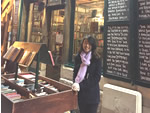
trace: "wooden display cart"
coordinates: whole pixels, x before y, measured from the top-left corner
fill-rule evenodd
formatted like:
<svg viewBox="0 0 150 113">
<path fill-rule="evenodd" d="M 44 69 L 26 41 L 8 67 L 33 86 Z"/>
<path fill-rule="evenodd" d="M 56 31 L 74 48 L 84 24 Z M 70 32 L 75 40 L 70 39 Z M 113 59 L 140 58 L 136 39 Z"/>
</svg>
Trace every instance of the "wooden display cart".
<svg viewBox="0 0 150 113">
<path fill-rule="evenodd" d="M 39 76 L 39 79 L 42 80 L 46 81 L 46 82 L 51 84 L 59 89 L 59 92 L 55 92 L 52 90 L 46 87 L 41 84 L 39 84 L 39 87 L 44 87 L 44 91 L 45 91 L 50 94 L 43 96 L 31 98 L 30 99 L 30 94 L 34 95 L 34 93 L 26 90 L 25 88 L 18 85 L 7 79 L 12 78 L 13 78 L 16 76 L 13 74 L 9 75 L 5 75 L 0 78 L 6 82 L 4 84 L 9 86 L 12 88 L 16 89 L 18 93 L 19 93 L 26 98 L 25 99 L 19 102 L 14 102 L 8 98 L 3 94 L 1 94 L 1 100 L 2 104 L 1 109 L 2 107 L 2 113 L 64 113 L 64 112 L 69 110 L 76 109 L 77 107 L 77 95 L 74 93 L 70 87 L 56 81 L 48 78 L 47 77 Z M 21 78 L 25 79 L 25 83 L 32 83 L 34 82 L 21 76 L 23 74 L 19 74 L 17 78 Z"/>
<path fill-rule="evenodd" d="M 15 42 L 13 45 L 14 48 L 23 49 L 24 51 L 20 53 L 19 58 L 17 55 L 12 62 L 16 62 L 18 66 L 26 67 L 30 66 L 33 60 L 37 60 L 36 67 L 36 73 L 30 73 L 30 72 L 18 74 L 17 69 L 15 74 L 8 74 L 2 75 L 1 79 L 4 81 L 3 85 L 9 86 L 9 88 L 14 89 L 16 90 L 17 94 L 21 95 L 21 101 L 14 101 L 12 100 L 2 92 L 1 93 L 1 104 L 2 102 L 1 109 L 2 113 L 64 113 L 64 112 L 69 110 L 76 109 L 77 107 L 77 95 L 72 91 L 71 87 L 65 85 L 61 83 L 46 77 L 40 76 L 38 75 L 39 67 L 39 62 L 42 62 L 47 64 L 51 64 L 50 55 L 49 57 L 48 50 L 45 44 L 36 43 L 20 42 Z M 23 79 L 25 84 L 33 84 L 34 86 L 33 90 L 29 90 L 22 86 L 18 85 L 16 81 L 19 79 Z M 34 53 L 31 59 L 27 60 L 26 63 L 20 60 L 24 59 L 23 58 L 26 51 L 32 53 Z M 53 90 L 50 88 L 40 83 L 39 84 L 39 80 L 42 80 L 58 89 L 58 91 Z M 38 89 L 43 88 L 43 91 L 47 94 L 42 96 L 37 96 L 36 94 L 38 90 Z M 21 75 L 29 76 L 27 75 L 32 75 L 36 78 L 33 80 L 26 78 Z M 6 55 L 5 59 L 9 61 L 11 57 L 7 57 L 12 55 L 10 54 L 8 55 Z M 11 81 L 12 77 L 15 81 Z"/>
</svg>

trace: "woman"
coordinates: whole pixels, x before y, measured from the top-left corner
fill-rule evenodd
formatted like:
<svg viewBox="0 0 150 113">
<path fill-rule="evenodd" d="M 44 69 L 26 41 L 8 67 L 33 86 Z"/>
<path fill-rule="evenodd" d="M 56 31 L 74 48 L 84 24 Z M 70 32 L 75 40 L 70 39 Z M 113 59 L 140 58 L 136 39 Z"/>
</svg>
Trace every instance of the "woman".
<svg viewBox="0 0 150 113">
<path fill-rule="evenodd" d="M 96 42 L 94 38 L 90 36 L 89 36 L 85 38 L 84 38 L 81 45 L 81 48 L 78 54 L 75 58 L 75 64 L 73 78 L 74 85 L 73 83 L 72 88 L 74 91 L 78 91 L 78 102 L 80 113 L 97 113 L 98 103 L 99 105 L 100 99 L 100 93 L 99 82 L 101 78 L 101 62 L 100 57 L 96 52 Z"/>
</svg>

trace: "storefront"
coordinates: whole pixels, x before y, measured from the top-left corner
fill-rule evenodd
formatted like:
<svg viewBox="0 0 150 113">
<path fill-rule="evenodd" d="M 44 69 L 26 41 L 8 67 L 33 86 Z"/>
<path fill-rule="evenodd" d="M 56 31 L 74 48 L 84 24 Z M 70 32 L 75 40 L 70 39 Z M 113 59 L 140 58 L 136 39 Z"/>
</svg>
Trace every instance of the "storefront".
<svg viewBox="0 0 150 113">
<path fill-rule="evenodd" d="M 103 47 L 103 31 L 104 19 L 103 15 L 104 5 L 104 1 L 94 0 L 95 1 L 79 0 L 67 0 L 64 2 L 60 2 L 56 1 L 50 4 L 48 0 L 46 9 L 47 29 L 47 44 L 50 51 L 52 52 L 56 65 L 62 64 L 63 65 L 72 67 L 74 63 L 74 57 L 77 53 L 80 47 L 81 42 L 84 36 L 91 35 L 95 37 L 97 41 L 98 46 L 98 50 L 102 55 Z M 47 66 L 47 71 L 52 70 L 49 68 L 53 68 L 51 66 Z M 48 75 L 49 72 L 48 71 L 46 75 Z M 54 73 L 55 72 L 54 70 L 56 69 L 53 69 Z M 59 70 L 58 68 L 57 71 Z"/>
<path fill-rule="evenodd" d="M 47 46 L 50 52 L 51 51 L 54 58 L 55 64 L 57 64 L 61 67 L 57 68 L 52 66 L 53 65 L 48 66 L 46 75 L 49 75 L 49 70 L 55 71 L 53 73 L 61 71 L 60 78 L 64 78 L 68 79 L 72 82 L 73 71 L 74 57 L 77 53 L 80 48 L 81 42 L 84 36 L 91 35 L 95 37 L 97 41 L 98 45 L 98 50 L 103 59 L 103 42 L 105 36 L 105 44 L 107 41 L 108 46 L 105 45 L 105 49 L 104 62 L 104 71 L 103 75 L 101 79 L 100 86 L 102 90 L 105 83 L 109 83 L 131 89 L 137 90 L 140 92 L 142 92 L 143 98 L 144 113 L 148 113 L 150 108 L 148 103 L 149 103 L 150 98 L 147 92 L 150 92 L 149 87 L 149 50 L 149 38 L 146 36 L 149 36 L 149 2 L 145 0 L 132 1 L 124 2 L 120 4 L 121 0 L 118 0 L 114 2 L 110 0 L 106 0 L 105 12 L 105 17 L 106 23 L 104 28 L 104 0 L 41 0 L 32 0 L 32 2 L 27 3 L 23 5 L 23 14 L 21 24 L 19 39 L 27 42 L 46 43 Z M 114 8 L 118 5 L 122 5 L 124 6 L 118 7 L 117 11 L 124 11 L 121 13 L 113 13 L 117 10 L 110 10 Z M 117 57 L 114 58 L 114 56 L 121 55 L 125 53 L 124 57 L 120 57 L 125 59 L 119 61 Z M 132 83 L 124 81 L 124 77 L 132 79 Z M 117 41 L 112 41 L 116 34 L 119 37 Z M 111 8 L 106 7 L 109 1 Z M 129 76 L 125 75 L 129 68 Z M 122 38 L 123 34 L 119 34 L 123 31 L 125 38 Z M 120 47 L 116 48 L 116 44 L 120 44 Z M 106 56 L 113 56 L 111 60 Z M 120 62 L 127 64 L 130 66 L 121 64 Z M 9 21 L 6 22 L 8 28 L 8 24 L 9 26 Z M 113 35 L 111 40 L 109 36 Z M 111 80 L 118 77 L 119 79 Z M 125 8 L 122 10 L 118 9 L 120 8 Z M 6 24 L 2 23 L 2 27 Z M 123 78 L 122 82 L 119 78 Z M 123 66 L 122 71 L 120 66 Z M 115 27 L 120 25 L 122 27 Z M 18 32 L 17 29 L 14 33 Z M 108 12 L 110 13 L 106 13 L 106 9 Z M 123 15 L 129 13 L 129 15 Z M 128 38 L 130 39 L 128 44 Z M 118 68 L 114 67 L 118 65 Z M 148 85 L 148 88 L 144 87 Z M 112 31 L 115 29 L 117 31 Z M 3 35 L 8 35 L 7 33 Z M 43 67 L 41 65 L 41 70 Z M 125 20 L 122 18 L 125 17 Z M 120 20 L 116 20 L 119 18 Z M 122 50 L 120 49 L 122 46 Z M 122 74 L 120 73 L 125 72 Z"/>
<path fill-rule="evenodd" d="M 47 43 L 47 46 L 48 44 L 50 50 L 53 52 L 62 51 L 58 54 L 66 53 L 66 50 L 66 49 L 64 53 L 64 48 L 66 48 L 70 48 L 68 54 L 72 54 L 73 56 L 70 55 L 68 56 L 72 58 L 66 58 L 65 63 L 69 61 L 70 62 L 74 61 L 72 60 L 71 60 L 76 53 L 78 52 L 80 43 L 84 36 L 89 35 L 90 35 L 94 36 L 97 40 L 100 51 L 102 51 L 103 43 L 103 31 L 104 19 L 103 15 L 104 5 L 104 1 L 95 0 L 91 1 L 85 0 L 68 0 L 64 1 L 58 0 L 56 1 L 49 1 L 46 3 L 44 3 L 44 7 L 46 7 L 46 9 L 42 8 L 44 9 L 40 12 L 38 8 L 39 6 L 39 2 L 31 4 L 30 5 L 30 10 L 28 26 L 30 26 L 28 32 L 28 41 L 32 42 L 36 42 Z M 70 44 L 66 44 L 66 42 L 68 43 Z M 32 15 L 32 19 L 31 18 Z"/>
<path fill-rule="evenodd" d="M 46 43 L 50 51 L 51 50 L 51 44 L 53 44 L 51 40 L 52 38 L 51 34 L 56 33 L 56 43 L 59 47 L 59 44 L 62 44 L 63 39 L 63 24 L 58 21 L 55 20 L 57 20 L 57 16 L 59 16 L 63 18 L 64 12 L 64 5 L 62 4 L 57 6 L 52 7 L 48 6 L 45 2 L 34 2 L 32 1 L 33 3 L 29 2 L 28 4 L 23 4 L 23 11 L 20 12 L 22 18 L 19 22 L 19 24 L 17 28 L 21 30 L 17 31 L 19 37 L 18 41 L 28 41 L 26 42 L 15 42 L 12 47 L 10 48 L 8 53 L 4 59 L 12 61 L 17 63 L 17 67 L 22 65 L 19 64 L 23 64 L 22 67 L 24 67 L 28 68 L 29 65 L 20 62 L 21 60 L 25 61 L 25 56 L 30 60 L 32 59 L 28 56 L 31 52 L 31 57 L 33 53 L 34 55 L 32 58 L 33 63 L 34 63 L 33 59 L 35 58 L 36 62 L 36 76 L 34 76 L 35 74 L 33 73 L 34 78 L 33 82 L 29 80 L 29 81 L 24 78 L 22 79 L 26 85 L 31 86 L 32 83 L 32 89 L 26 89 L 25 87 L 21 86 L 20 86 L 14 82 L 10 82 L 9 77 L 7 79 L 7 73 L 3 78 L 2 76 L 3 81 L 3 85 L 7 87 L 9 91 L 11 90 L 15 91 L 15 93 L 19 97 L 17 97 L 20 101 L 16 103 L 14 100 L 10 100 L 10 98 L 3 93 L 2 94 L 2 112 L 7 112 L 11 113 L 13 112 L 18 113 L 23 112 L 28 113 L 35 112 L 40 113 L 42 112 L 47 113 L 51 112 L 55 113 L 57 112 L 64 113 L 64 112 L 69 110 L 76 109 L 77 107 L 77 95 L 75 95 L 71 88 L 58 82 L 42 76 L 42 79 L 38 76 L 39 72 L 39 63 L 43 56 L 43 59 L 48 59 L 44 56 L 49 56 L 48 51 L 45 44 L 40 44 L 42 43 Z M 60 94 L 58 91 L 54 91 L 50 89 L 48 89 L 48 86 L 43 86 L 38 82 L 42 80 L 50 85 L 54 86 L 58 88 L 58 90 L 60 86 Z M 15 80 L 19 80 L 18 68 L 15 68 L 16 71 L 15 76 L 11 77 Z M 44 95 L 40 95 L 41 99 L 38 95 L 33 96 L 36 92 L 43 93 L 44 90 Z M 15 54 L 15 52 L 11 48 L 14 48 L 14 50 L 20 51 L 19 54 Z M 32 99 L 30 96 L 30 94 L 34 97 L 33 102 L 34 100 L 33 104 L 32 103 Z M 46 51 L 47 55 L 43 54 L 40 50 L 44 52 Z M 51 62 L 49 58 L 47 62 Z M 31 107 L 31 103 L 32 105 L 34 104 L 34 107 Z M 57 38 L 59 39 L 61 38 L 62 40 L 57 40 Z M 43 89 L 43 90 L 40 90 L 42 86 Z M 62 48 L 58 48 L 59 51 Z M 59 110 L 57 107 L 55 106 L 59 106 Z M 14 60 L 10 59 L 13 57 Z M 30 93 L 33 92 L 33 95 Z M 21 52 L 20 50 L 22 50 L 22 54 Z M 46 64 L 48 63 L 43 62 Z M 57 45 L 56 47 L 57 50 Z M 55 47 L 54 50 L 55 52 Z M 29 75 L 30 77 L 30 72 Z M 22 106 L 24 107 L 19 107 Z"/>
<path fill-rule="evenodd" d="M 77 53 L 80 47 L 81 41 L 82 40 L 84 36 L 91 35 L 95 37 L 97 41 L 98 45 L 99 52 L 102 53 L 103 47 L 103 31 L 104 19 L 103 15 L 104 5 L 104 1 L 102 0 L 47 0 L 49 1 L 44 0 L 40 0 L 24 1 L 24 0 L 17 3 L 18 4 L 15 9 L 18 8 L 18 12 L 21 15 L 17 18 L 13 15 L 18 14 L 16 9 L 16 13 L 12 14 L 12 35 L 11 34 L 12 44 L 15 40 L 40 43 L 46 43 L 46 44 L 48 48 L 52 53 L 56 64 L 66 64 L 72 66 L 73 66 L 74 61 L 74 57 Z M 15 25 L 17 22 L 17 28 Z M 22 10 L 20 8 L 21 6 Z"/>
<path fill-rule="evenodd" d="M 88 0 L 47 0 L 49 1 L 44 0 L 40 0 L 38 1 L 33 1 L 28 3 L 30 4 L 24 6 L 23 14 L 20 37 L 24 38 L 24 40 L 28 42 L 44 43 L 45 42 L 50 52 L 51 51 L 56 65 L 61 65 L 70 66 L 72 67 L 74 63 L 74 57 L 77 53 L 80 47 L 81 42 L 84 36 L 91 35 L 95 37 L 97 41 L 98 46 L 98 50 L 102 56 L 103 52 L 103 32 L 104 18 L 103 14 L 104 8 L 104 1 L 102 0 L 92 0 L 94 1 Z M 41 64 L 40 69 L 46 70 L 46 75 L 51 72 L 48 70 L 53 70 L 51 66 L 48 66 Z M 60 69 L 59 68 L 55 71 L 59 71 Z M 23 24 L 28 23 L 25 25 Z"/>
</svg>

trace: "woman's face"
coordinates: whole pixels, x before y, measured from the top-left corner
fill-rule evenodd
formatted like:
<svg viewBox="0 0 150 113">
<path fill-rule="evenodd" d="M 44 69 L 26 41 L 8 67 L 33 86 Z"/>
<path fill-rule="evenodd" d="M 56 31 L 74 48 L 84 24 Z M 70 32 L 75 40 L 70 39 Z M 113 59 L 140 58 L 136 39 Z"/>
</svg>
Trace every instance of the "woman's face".
<svg viewBox="0 0 150 113">
<path fill-rule="evenodd" d="M 86 38 L 83 42 L 83 46 L 82 44 L 84 52 L 87 53 L 90 51 L 91 51 L 92 47 L 89 43 L 87 39 Z"/>
</svg>

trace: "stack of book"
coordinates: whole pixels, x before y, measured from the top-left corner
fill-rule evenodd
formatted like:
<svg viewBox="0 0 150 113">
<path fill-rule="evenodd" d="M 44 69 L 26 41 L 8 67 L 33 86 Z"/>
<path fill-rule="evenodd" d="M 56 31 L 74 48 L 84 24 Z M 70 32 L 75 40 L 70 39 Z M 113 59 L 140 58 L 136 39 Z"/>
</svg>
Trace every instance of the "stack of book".
<svg viewBox="0 0 150 113">
<path fill-rule="evenodd" d="M 21 95 L 19 94 L 16 93 L 18 92 L 13 92 L 15 93 L 8 93 L 4 95 L 6 96 L 10 99 L 14 101 L 15 100 L 21 99 Z"/>
<path fill-rule="evenodd" d="M 32 74 L 21 74 L 23 75 L 19 75 L 27 79 L 35 79 L 35 76 Z"/>
<path fill-rule="evenodd" d="M 9 88 L 9 86 L 4 86 L 6 85 L 1 84 L 1 93 L 6 92 Z"/>
<path fill-rule="evenodd" d="M 47 82 L 42 80 L 38 80 L 39 85 L 40 84 L 44 84 L 42 85 L 47 84 L 49 84 Z"/>
<path fill-rule="evenodd" d="M 41 84 L 48 88 L 57 93 L 58 92 L 60 92 L 57 88 L 49 83 L 47 83 L 47 82 L 42 80 L 38 80 L 38 84 Z"/>
<path fill-rule="evenodd" d="M 24 86 L 24 79 L 19 78 L 18 77 L 16 81 L 15 78 L 10 78 L 7 80 L 11 80 L 10 81 L 17 84 L 21 86 Z"/>
<path fill-rule="evenodd" d="M 48 93 L 44 91 L 44 87 L 39 87 L 39 88 L 35 93 L 36 96 L 43 96 L 48 95 Z"/>
<path fill-rule="evenodd" d="M 48 86 L 48 88 L 49 88 L 53 91 L 57 93 L 60 91 L 55 87 L 52 85 Z"/>
<path fill-rule="evenodd" d="M 23 87 L 27 89 L 29 91 L 34 91 L 34 88 L 35 84 L 24 84 L 24 86 Z"/>
<path fill-rule="evenodd" d="M 57 89 L 59 88 L 57 88 L 48 82 L 44 80 L 39 79 L 38 82 L 38 84 L 40 84 L 48 88 L 57 93 L 57 92 L 61 92 Z M 24 75 L 19 75 L 27 79 L 30 79 L 31 81 L 35 81 L 35 75 L 31 74 L 22 74 Z M 33 87 L 29 88 L 27 84 L 23 87 L 26 87 L 28 91 L 29 90 L 33 89 Z M 42 96 L 44 93 L 41 94 Z M 39 94 L 39 95 L 40 95 L 40 94 Z"/>
<path fill-rule="evenodd" d="M 13 101 L 19 101 L 23 100 L 21 99 L 21 95 L 17 93 L 18 92 L 14 89 L 9 88 L 9 86 L 6 86 L 2 84 L 1 87 L 1 93 L 3 94 L 8 98 Z"/>
<path fill-rule="evenodd" d="M 53 91 L 55 92 L 59 92 L 59 90 L 55 87 L 49 83 L 45 82 L 47 81 L 42 80 L 38 80 L 38 83 L 43 85 L 49 88 Z"/>
<path fill-rule="evenodd" d="M 42 96 L 49 95 L 45 92 L 41 92 L 39 93 L 35 93 L 36 96 Z"/>
</svg>

